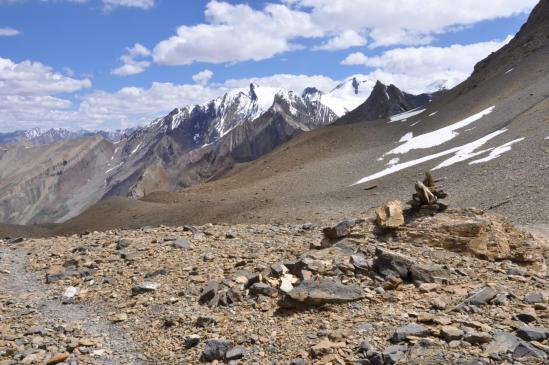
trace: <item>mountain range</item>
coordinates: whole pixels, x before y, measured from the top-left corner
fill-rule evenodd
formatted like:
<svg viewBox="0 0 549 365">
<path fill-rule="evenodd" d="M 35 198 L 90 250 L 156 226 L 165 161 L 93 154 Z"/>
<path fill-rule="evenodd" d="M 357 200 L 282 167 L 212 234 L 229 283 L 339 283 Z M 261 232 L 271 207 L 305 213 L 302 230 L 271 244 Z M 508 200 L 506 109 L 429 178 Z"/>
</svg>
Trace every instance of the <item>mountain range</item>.
<svg viewBox="0 0 549 365">
<path fill-rule="evenodd" d="M 402 92 L 394 86 L 387 87 L 391 96 L 382 100 L 373 99 L 380 84 L 356 75 L 350 77 L 325 94 L 313 87 L 306 88 L 300 95 L 285 89 L 268 87 L 252 84 L 245 88 L 235 89 L 220 97 L 203 104 L 178 108 L 142 127 L 111 132 L 71 131 L 60 129 L 22 131 L 0 135 L 0 141 L 5 144 L 0 149 L 0 177 L 4 183 L 0 187 L 0 221 L 19 224 L 63 221 L 74 216 L 90 205 L 105 197 L 122 196 L 138 199 L 156 191 L 172 191 L 222 176 L 236 165 L 251 161 L 271 151 L 297 134 L 332 124 L 340 117 L 357 107 L 383 109 L 385 117 L 431 101 L 429 96 L 413 96 Z M 19 168 L 22 160 L 26 168 Z"/>
</svg>

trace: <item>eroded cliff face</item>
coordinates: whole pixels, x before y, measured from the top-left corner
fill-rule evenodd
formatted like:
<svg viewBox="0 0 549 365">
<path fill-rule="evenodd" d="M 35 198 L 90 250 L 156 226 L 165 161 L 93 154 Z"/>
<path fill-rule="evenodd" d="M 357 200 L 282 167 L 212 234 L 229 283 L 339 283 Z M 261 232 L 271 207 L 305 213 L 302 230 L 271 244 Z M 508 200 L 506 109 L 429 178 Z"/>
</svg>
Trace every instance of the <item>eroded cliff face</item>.
<svg viewBox="0 0 549 365">
<path fill-rule="evenodd" d="M 44 221 L 55 222 L 69 218 L 77 214 L 83 209 L 99 200 L 105 187 L 105 166 L 114 149 L 113 145 L 101 137 L 97 136 L 65 141 L 38 147 L 19 145 L 8 147 L 0 157 L 0 221 L 7 223 L 27 224 Z"/>
</svg>

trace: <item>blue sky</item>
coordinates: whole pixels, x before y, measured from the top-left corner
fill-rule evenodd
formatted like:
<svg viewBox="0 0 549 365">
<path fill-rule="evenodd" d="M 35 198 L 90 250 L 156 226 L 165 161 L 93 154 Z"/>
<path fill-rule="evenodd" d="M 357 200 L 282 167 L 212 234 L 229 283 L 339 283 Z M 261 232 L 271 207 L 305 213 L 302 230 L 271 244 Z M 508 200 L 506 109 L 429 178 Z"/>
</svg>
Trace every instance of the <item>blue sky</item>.
<svg viewBox="0 0 549 365">
<path fill-rule="evenodd" d="M 386 0 L 382 4 L 373 0 L 295 0 L 267 1 L 85 0 L 0 0 L 0 131 L 35 127 L 102 128 L 119 128 L 143 123 L 178 106 L 206 101 L 235 86 L 244 86 L 252 80 L 267 86 L 286 87 L 298 92 L 307 86 L 317 86 L 325 92 L 350 75 L 357 74 L 395 84 L 411 92 L 425 91 L 434 84 L 454 85 L 466 77 L 475 63 L 504 44 L 508 36 L 516 33 L 537 1 L 531 0 L 487 0 L 482 2 L 466 0 L 456 10 L 455 1 L 439 0 L 408 1 Z M 392 3 L 400 3 L 396 11 Z"/>
</svg>

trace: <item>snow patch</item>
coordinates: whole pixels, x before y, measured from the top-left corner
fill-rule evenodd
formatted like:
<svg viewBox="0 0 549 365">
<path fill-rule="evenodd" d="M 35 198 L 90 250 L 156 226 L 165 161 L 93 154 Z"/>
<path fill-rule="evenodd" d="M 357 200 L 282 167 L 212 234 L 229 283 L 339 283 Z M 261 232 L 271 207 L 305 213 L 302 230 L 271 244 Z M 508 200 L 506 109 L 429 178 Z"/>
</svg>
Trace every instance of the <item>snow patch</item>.
<svg viewBox="0 0 549 365">
<path fill-rule="evenodd" d="M 479 159 L 469 162 L 470 166 L 472 164 L 476 164 L 486 162 L 499 157 L 503 154 L 511 150 L 512 149 L 512 145 L 525 139 L 526 138 L 519 138 L 512 141 L 506 143 L 493 149 L 492 150 L 489 155 L 483 158 Z"/>
<path fill-rule="evenodd" d="M 139 143 L 130 154 L 131 155 L 132 155 L 137 152 L 140 148 L 142 144 L 143 143 Z"/>
<path fill-rule="evenodd" d="M 390 119 L 389 123 L 395 122 L 398 121 L 406 121 L 407 119 L 420 114 L 424 112 L 427 109 L 412 109 L 414 110 L 407 111 L 403 113 L 397 114 L 390 117 Z"/>
<path fill-rule="evenodd" d="M 439 112 L 437 111 L 434 112 L 429 114 L 428 116 L 431 117 L 437 114 Z"/>
<path fill-rule="evenodd" d="M 513 68 L 509 69 L 509 70 L 504 73 L 507 74 L 508 74 L 514 70 L 514 68 Z"/>
<path fill-rule="evenodd" d="M 123 163 L 120 163 L 120 164 L 112 168 L 107 170 L 106 172 L 105 170 L 105 174 L 107 174 L 116 169 L 120 167 Z"/>
<path fill-rule="evenodd" d="M 487 135 L 479 139 L 469 143 L 437 153 L 426 156 L 413 160 L 392 165 L 385 169 L 377 173 L 365 177 L 352 184 L 351 186 L 357 185 L 374 180 L 382 177 L 428 161 L 452 154 L 456 154 L 453 157 L 444 161 L 433 169 L 434 170 L 439 168 L 446 167 L 469 158 L 475 157 L 477 155 L 491 150 L 493 149 L 489 149 L 477 152 L 472 152 L 497 136 L 506 131 L 506 129 L 502 129 Z"/>
<path fill-rule="evenodd" d="M 397 157 L 392 159 L 386 164 L 389 166 L 391 166 L 397 164 L 400 160 L 401 159 Z"/>
<path fill-rule="evenodd" d="M 440 145 L 453 139 L 459 134 L 456 131 L 474 122 L 491 113 L 495 109 L 495 105 L 476 114 L 458 122 L 443 128 L 411 138 L 400 146 L 386 153 L 389 154 L 403 154 L 415 149 L 424 149 L 434 147 Z"/>
<path fill-rule="evenodd" d="M 413 139 L 413 132 L 409 132 L 400 138 L 399 143 L 406 142 L 407 142 Z"/>
</svg>

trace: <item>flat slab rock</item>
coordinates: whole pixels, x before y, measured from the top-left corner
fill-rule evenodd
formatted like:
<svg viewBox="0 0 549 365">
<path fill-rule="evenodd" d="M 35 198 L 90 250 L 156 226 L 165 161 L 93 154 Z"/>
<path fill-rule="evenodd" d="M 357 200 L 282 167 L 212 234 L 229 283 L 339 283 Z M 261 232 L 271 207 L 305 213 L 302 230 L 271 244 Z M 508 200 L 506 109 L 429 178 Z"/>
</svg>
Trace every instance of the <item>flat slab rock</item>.
<svg viewBox="0 0 549 365">
<path fill-rule="evenodd" d="M 344 285 L 336 280 L 328 279 L 323 279 L 319 281 L 306 280 L 289 292 L 288 296 L 292 299 L 298 302 L 309 305 L 319 305 L 333 303 L 342 303 L 356 301 L 364 298 L 365 294 L 361 288 L 355 285 Z"/>
</svg>

